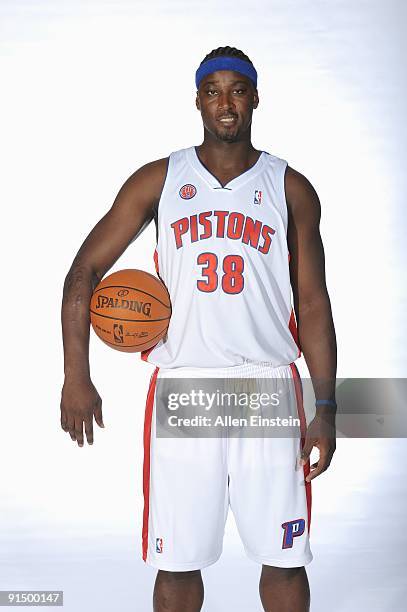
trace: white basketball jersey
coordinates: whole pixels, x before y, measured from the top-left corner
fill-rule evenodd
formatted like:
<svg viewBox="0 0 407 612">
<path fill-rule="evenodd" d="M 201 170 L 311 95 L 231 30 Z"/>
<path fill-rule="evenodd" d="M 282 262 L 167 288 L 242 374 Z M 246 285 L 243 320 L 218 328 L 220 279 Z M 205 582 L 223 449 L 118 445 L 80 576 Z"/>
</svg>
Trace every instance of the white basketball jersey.
<svg viewBox="0 0 407 612">
<path fill-rule="evenodd" d="M 247 363 L 262 363 L 274 367 L 290 364 L 300 356 L 295 319 L 292 307 L 287 238 L 287 208 L 284 185 L 286 161 L 263 151 L 255 165 L 230 181 L 223 187 L 199 159 L 194 146 L 170 153 L 168 169 L 158 209 L 158 237 L 154 258 L 157 273 L 168 289 L 171 298 L 172 312 L 166 336 L 152 348 L 141 353 L 141 359 L 162 368 L 203 367 L 214 368 L 235 366 Z"/>
</svg>

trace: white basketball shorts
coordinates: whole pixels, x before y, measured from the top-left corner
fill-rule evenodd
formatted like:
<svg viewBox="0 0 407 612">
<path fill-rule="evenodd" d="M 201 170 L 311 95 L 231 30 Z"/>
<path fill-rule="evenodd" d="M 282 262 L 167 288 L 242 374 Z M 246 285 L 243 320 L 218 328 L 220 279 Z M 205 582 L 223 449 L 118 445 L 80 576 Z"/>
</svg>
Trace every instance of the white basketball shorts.
<svg viewBox="0 0 407 612">
<path fill-rule="evenodd" d="M 178 368 L 170 370 L 156 367 L 151 377 L 145 410 L 143 484 L 144 505 L 142 535 L 142 557 L 147 564 L 165 571 L 188 571 L 201 569 L 216 562 L 222 553 L 225 525 L 230 505 L 247 556 L 255 562 L 276 567 L 300 567 L 311 562 L 313 557 L 309 542 L 311 515 L 311 482 L 304 481 L 310 470 L 309 460 L 303 467 L 298 464 L 307 426 L 302 401 L 302 383 L 295 363 L 272 368 L 268 365 L 246 363 L 240 366 L 217 369 Z M 156 396 L 157 378 L 178 376 L 193 378 L 270 378 L 277 387 L 279 378 L 291 378 L 291 385 L 295 388 L 293 409 L 299 423 L 298 436 L 282 437 L 269 436 L 161 437 L 156 435 Z"/>
</svg>

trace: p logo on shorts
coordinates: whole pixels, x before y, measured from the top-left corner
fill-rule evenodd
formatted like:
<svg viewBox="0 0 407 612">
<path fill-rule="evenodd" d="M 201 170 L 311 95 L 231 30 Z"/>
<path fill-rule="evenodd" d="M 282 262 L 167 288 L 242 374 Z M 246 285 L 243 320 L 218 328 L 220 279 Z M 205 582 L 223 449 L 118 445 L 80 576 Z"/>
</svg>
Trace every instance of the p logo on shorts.
<svg viewBox="0 0 407 612">
<path fill-rule="evenodd" d="M 282 549 L 291 548 L 293 547 L 294 538 L 303 535 L 305 528 L 305 520 L 302 518 L 286 522 L 281 525 L 284 531 Z"/>
</svg>

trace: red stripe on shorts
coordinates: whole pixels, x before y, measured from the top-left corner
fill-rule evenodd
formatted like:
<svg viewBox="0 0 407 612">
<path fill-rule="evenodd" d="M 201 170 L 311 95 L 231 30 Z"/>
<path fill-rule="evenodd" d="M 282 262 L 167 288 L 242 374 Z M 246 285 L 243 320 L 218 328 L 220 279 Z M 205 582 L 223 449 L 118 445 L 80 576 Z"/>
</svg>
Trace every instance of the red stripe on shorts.
<svg viewBox="0 0 407 612">
<path fill-rule="evenodd" d="M 144 446 L 143 477 L 143 486 L 144 506 L 143 515 L 142 538 L 142 542 L 143 560 L 146 561 L 148 545 L 148 532 L 149 510 L 150 476 L 150 457 L 151 435 L 151 429 L 156 383 L 159 368 L 157 365 L 150 379 L 146 402 L 144 426 L 143 442 Z"/>
<path fill-rule="evenodd" d="M 298 416 L 300 420 L 301 448 L 303 448 L 305 443 L 305 438 L 307 426 L 303 404 L 303 399 L 302 382 L 297 367 L 293 361 L 290 365 L 294 382 L 296 396 Z M 311 481 L 307 482 L 305 479 L 310 472 L 310 461 L 309 459 L 303 467 L 304 475 L 304 480 L 306 491 L 306 495 L 308 519 L 308 533 L 310 533 L 311 519 L 312 494 L 311 491 Z"/>
</svg>

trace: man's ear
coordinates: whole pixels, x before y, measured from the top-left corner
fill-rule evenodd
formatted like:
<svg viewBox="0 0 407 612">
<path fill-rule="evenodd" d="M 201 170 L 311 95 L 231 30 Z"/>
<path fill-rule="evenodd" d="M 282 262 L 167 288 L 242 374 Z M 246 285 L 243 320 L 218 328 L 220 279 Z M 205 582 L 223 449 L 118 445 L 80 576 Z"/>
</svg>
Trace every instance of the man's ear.
<svg viewBox="0 0 407 612">
<path fill-rule="evenodd" d="M 253 105 L 253 107 L 255 110 L 258 106 L 259 102 L 259 98 L 257 90 L 256 90 L 254 94 Z"/>
<path fill-rule="evenodd" d="M 197 90 L 196 95 L 196 101 L 195 99 L 196 107 L 199 111 L 200 109 L 200 105 L 199 94 Z"/>
</svg>

